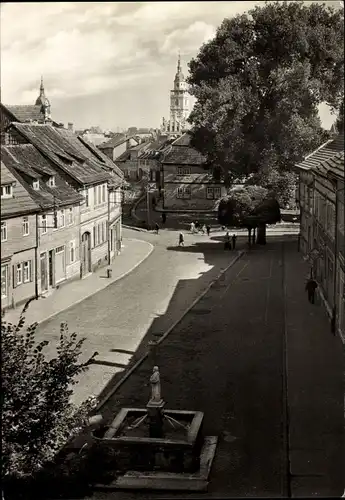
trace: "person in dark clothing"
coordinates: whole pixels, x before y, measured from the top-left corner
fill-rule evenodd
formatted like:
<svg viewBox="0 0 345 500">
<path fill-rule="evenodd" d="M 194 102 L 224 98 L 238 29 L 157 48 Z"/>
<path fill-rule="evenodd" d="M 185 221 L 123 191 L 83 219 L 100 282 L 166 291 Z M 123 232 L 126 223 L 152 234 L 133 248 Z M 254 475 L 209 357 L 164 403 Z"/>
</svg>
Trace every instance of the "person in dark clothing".
<svg viewBox="0 0 345 500">
<path fill-rule="evenodd" d="M 315 302 L 315 292 L 318 286 L 316 281 L 312 278 L 307 281 L 306 286 L 305 288 L 308 294 L 308 299 L 310 303 L 314 304 Z"/>
<path fill-rule="evenodd" d="M 162 213 L 162 223 L 165 224 L 166 220 L 166 214 L 164 213 Z"/>
<path fill-rule="evenodd" d="M 195 228 L 196 232 L 199 232 L 200 226 L 200 224 L 197 220 L 195 223 Z"/>
<path fill-rule="evenodd" d="M 211 229 L 210 225 L 207 225 L 206 227 L 207 235 L 210 236 L 210 231 Z"/>
<path fill-rule="evenodd" d="M 179 246 L 182 246 L 180 245 L 184 246 L 184 236 L 182 232 L 180 232 L 179 235 Z"/>
<path fill-rule="evenodd" d="M 231 250 L 231 244 L 229 232 L 227 232 L 225 236 L 224 249 L 227 250 Z"/>
<path fill-rule="evenodd" d="M 232 244 L 234 251 L 236 247 L 236 241 L 237 237 L 236 234 L 233 234 L 232 237 Z"/>
<path fill-rule="evenodd" d="M 157 222 L 155 225 L 156 234 L 159 234 L 159 226 Z"/>
</svg>

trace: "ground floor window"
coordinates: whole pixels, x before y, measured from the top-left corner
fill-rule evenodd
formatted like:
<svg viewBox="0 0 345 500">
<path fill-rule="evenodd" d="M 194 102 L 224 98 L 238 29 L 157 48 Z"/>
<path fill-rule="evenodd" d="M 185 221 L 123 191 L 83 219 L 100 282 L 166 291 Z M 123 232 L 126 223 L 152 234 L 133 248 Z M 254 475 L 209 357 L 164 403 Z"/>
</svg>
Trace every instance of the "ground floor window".
<svg viewBox="0 0 345 500">
<path fill-rule="evenodd" d="M 2 265 L 1 268 L 1 296 L 2 298 L 6 298 L 8 294 L 8 265 Z"/>
<path fill-rule="evenodd" d="M 70 241 L 70 262 L 71 264 L 75 262 L 76 258 L 75 243 L 74 239 L 73 241 Z"/>
<path fill-rule="evenodd" d="M 190 199 L 191 197 L 191 190 L 190 186 L 186 186 L 184 187 L 179 187 L 177 190 L 177 198 L 182 199 Z"/>
<path fill-rule="evenodd" d="M 219 187 L 213 187 L 207 186 L 206 189 L 206 198 L 209 199 L 219 199 L 221 195 L 221 188 Z"/>
</svg>

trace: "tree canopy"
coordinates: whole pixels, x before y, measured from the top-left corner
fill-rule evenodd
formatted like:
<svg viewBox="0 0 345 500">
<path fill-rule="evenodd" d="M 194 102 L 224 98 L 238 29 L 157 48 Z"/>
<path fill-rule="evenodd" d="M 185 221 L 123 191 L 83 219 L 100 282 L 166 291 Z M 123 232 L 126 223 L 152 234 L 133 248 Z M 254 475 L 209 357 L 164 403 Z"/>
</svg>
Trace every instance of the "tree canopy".
<svg viewBox="0 0 345 500">
<path fill-rule="evenodd" d="M 235 227 L 244 227 L 250 229 L 266 224 L 274 224 L 280 221 L 281 218 L 279 204 L 276 199 L 272 196 L 268 190 L 261 186 L 249 186 L 237 187 L 229 190 L 228 195 L 220 200 L 218 211 L 218 220 L 223 225 Z"/>
<path fill-rule="evenodd" d="M 302 2 L 274 2 L 255 8 L 247 14 L 224 20 L 213 39 L 202 46 L 197 57 L 190 62 L 190 92 L 197 100 L 189 119 L 192 126 L 192 144 L 207 157 L 208 163 L 213 169 L 221 169 L 228 187 L 236 180 L 249 178 L 249 182 L 272 188 L 269 178 L 281 176 L 283 172 L 291 172 L 295 163 L 326 140 L 328 136 L 322 128 L 318 114 L 318 105 L 323 102 L 329 103 L 333 110 L 339 109 L 344 93 L 344 34 L 343 13 L 319 4 L 306 5 Z M 277 196 L 281 195 L 291 179 L 286 178 L 275 186 Z"/>
<path fill-rule="evenodd" d="M 76 384 L 76 377 L 87 369 L 87 365 L 78 363 L 84 339 L 78 339 L 75 333 L 69 334 L 67 325 L 61 324 L 60 340 L 57 346 L 57 356 L 49 360 L 43 351 L 49 342 L 45 341 L 38 343 L 34 340 L 37 323 L 25 327 L 25 317 L 26 305 L 17 326 L 2 320 L 1 329 L 2 411 L 2 480 L 7 483 L 26 475 L 34 475 L 48 461 L 52 460 L 56 454 L 69 439 L 77 434 L 87 423 L 87 418 L 94 404 L 92 399 L 86 401 L 78 408 L 71 403 L 72 385 Z"/>
</svg>

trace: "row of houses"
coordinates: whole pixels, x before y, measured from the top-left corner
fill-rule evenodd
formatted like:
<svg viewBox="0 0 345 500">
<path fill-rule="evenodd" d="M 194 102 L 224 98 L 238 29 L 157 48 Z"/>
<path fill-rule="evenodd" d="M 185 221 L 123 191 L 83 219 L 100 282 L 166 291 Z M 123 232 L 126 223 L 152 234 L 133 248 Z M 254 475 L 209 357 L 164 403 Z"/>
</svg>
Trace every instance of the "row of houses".
<svg viewBox="0 0 345 500">
<path fill-rule="evenodd" d="M 101 150 L 116 162 L 126 178 L 133 181 L 145 178 L 150 182 L 154 182 L 161 195 L 162 209 L 167 210 L 200 210 L 209 211 L 215 210 L 217 200 L 226 194 L 226 189 L 223 181 L 215 179 L 211 171 L 206 168 L 206 158 L 191 146 L 191 134 L 187 132 L 178 137 L 162 135 L 150 141 L 137 142 L 134 137 L 123 137 L 98 146 Z"/>
<path fill-rule="evenodd" d="M 121 212 L 123 173 L 112 161 L 92 144 L 68 130 L 57 127 L 52 124 L 11 122 L 6 125 L 6 134 L 2 134 L 1 177 L 1 282 L 2 309 L 16 306 L 33 297 L 38 297 L 52 291 L 70 280 L 84 278 L 101 266 L 110 264 L 121 249 Z"/>
<path fill-rule="evenodd" d="M 345 210 L 344 201 L 344 137 L 343 133 L 324 144 L 302 161 L 297 167 L 299 174 L 299 182 L 298 201 L 301 213 L 301 250 L 310 263 L 312 276 L 317 280 L 320 292 L 329 315 L 332 319 L 333 326 L 345 342 L 345 243 L 344 214 Z"/>
</svg>

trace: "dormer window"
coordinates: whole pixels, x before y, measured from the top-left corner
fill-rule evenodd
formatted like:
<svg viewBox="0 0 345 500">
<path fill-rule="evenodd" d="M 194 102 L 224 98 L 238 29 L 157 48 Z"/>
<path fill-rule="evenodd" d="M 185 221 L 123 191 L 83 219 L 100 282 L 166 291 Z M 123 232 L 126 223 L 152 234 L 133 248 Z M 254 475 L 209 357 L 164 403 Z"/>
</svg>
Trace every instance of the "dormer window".
<svg viewBox="0 0 345 500">
<path fill-rule="evenodd" d="M 13 186 L 12 184 L 8 184 L 6 185 L 2 185 L 1 188 L 1 197 L 2 199 L 7 198 L 12 198 L 13 196 Z"/>
<path fill-rule="evenodd" d="M 39 190 L 39 180 L 37 179 L 33 181 L 32 186 L 34 190 Z"/>
<path fill-rule="evenodd" d="M 48 180 L 48 183 L 47 183 L 49 187 L 55 187 L 55 176 L 50 176 Z"/>
</svg>

